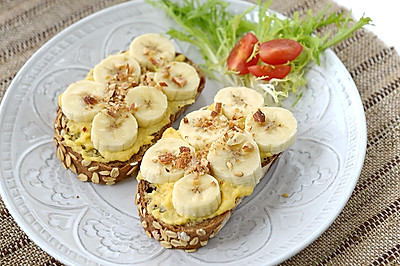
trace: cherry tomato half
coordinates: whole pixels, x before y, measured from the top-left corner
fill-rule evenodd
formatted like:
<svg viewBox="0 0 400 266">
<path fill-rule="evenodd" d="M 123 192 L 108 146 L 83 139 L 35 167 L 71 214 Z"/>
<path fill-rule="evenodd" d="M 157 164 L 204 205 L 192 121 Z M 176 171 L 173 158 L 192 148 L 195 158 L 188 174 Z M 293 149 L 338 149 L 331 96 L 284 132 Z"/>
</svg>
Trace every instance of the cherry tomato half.
<svg viewBox="0 0 400 266">
<path fill-rule="evenodd" d="M 243 37 L 242 37 L 232 50 L 229 55 L 227 61 L 227 65 L 228 69 L 234 71 L 238 71 L 240 75 L 243 75 L 249 73 L 248 67 L 257 64 L 259 58 L 258 54 L 248 62 L 247 61 L 252 54 L 254 47 L 258 42 L 257 37 L 252 33 L 248 33 Z"/>
<path fill-rule="evenodd" d="M 289 39 L 273 39 L 275 40 L 268 41 L 260 44 L 259 49 L 259 55 L 261 60 L 267 64 L 276 65 L 284 64 L 295 59 L 301 52 L 303 48 L 301 44 L 296 41 Z"/>
<path fill-rule="evenodd" d="M 283 79 L 286 75 L 288 75 L 291 70 L 291 66 L 289 65 L 274 65 L 276 66 L 268 65 L 254 65 L 249 67 L 248 68 L 249 72 L 255 76 L 258 77 L 266 77 L 262 79 L 265 80 L 270 80 L 273 78 Z"/>
</svg>

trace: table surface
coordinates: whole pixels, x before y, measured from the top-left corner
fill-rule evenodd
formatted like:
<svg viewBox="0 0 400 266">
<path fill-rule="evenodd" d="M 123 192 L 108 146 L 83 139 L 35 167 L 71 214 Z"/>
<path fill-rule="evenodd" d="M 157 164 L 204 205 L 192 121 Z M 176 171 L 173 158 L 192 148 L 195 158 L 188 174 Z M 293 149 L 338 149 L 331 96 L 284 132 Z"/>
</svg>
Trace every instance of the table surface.
<svg viewBox="0 0 400 266">
<path fill-rule="evenodd" d="M 357 265 L 400 264 L 400 92 L 400 58 L 396 50 L 400 51 L 400 34 L 390 34 L 397 30 L 391 26 L 391 20 L 397 16 L 396 1 L 390 0 L 381 0 L 377 8 L 377 1 L 345 0 L 337 0 L 338 5 L 333 3 L 332 9 L 339 12 L 347 10 L 343 7 L 352 8 L 355 19 L 361 17 L 363 13 L 373 19 L 376 26 L 358 31 L 354 37 L 335 46 L 333 50 L 342 61 L 348 70 L 359 90 L 367 121 L 367 150 L 364 165 L 356 187 L 346 206 L 330 227 L 317 239 L 306 248 L 282 264 L 285 265 L 308 265 L 312 264 Z M 0 43 L 0 103 L 10 83 L 18 71 L 34 52 L 56 34 L 73 23 L 97 11 L 125 1 L 123 0 L 89 0 L 85 1 L 73 0 L 69 1 L 53 0 L 17 0 L 0 2 L 0 35 L 3 39 Z M 28 238 L 16 223 L 4 204 L 0 199 L 0 265 L 43 264 L 60 264 Z M 290 17 L 296 10 L 303 14 L 310 8 L 316 12 L 333 2 L 329 0 L 279 0 L 272 3 L 272 9 Z"/>
<path fill-rule="evenodd" d="M 370 17 L 373 21 L 374 26 L 368 26 L 365 28 L 375 33 L 386 45 L 395 47 L 396 51 L 400 53 L 400 34 L 393 30 L 395 25 L 400 25 L 400 22 L 395 19 L 399 16 L 398 8 L 399 6 L 399 2 L 394 0 L 382 0 L 378 2 L 376 1 L 354 0 L 336 0 L 335 2 L 348 9 L 352 11 L 352 13 L 355 18 L 359 18 L 364 15 Z"/>
</svg>

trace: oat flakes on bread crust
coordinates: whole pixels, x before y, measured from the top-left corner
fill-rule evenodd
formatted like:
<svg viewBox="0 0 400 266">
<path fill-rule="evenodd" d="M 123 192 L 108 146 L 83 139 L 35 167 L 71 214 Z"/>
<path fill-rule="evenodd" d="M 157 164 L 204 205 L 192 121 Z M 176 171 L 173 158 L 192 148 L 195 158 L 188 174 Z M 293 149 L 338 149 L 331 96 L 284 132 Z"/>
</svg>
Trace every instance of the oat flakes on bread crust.
<svg viewBox="0 0 400 266">
<path fill-rule="evenodd" d="M 149 202 L 146 199 L 146 194 L 151 193 L 156 187 L 152 184 L 144 180 L 138 181 L 137 192 L 135 196 L 135 202 L 137 206 L 141 224 L 147 236 L 156 240 L 165 248 L 176 249 L 181 249 L 187 252 L 194 252 L 199 248 L 206 245 L 210 239 L 214 237 L 223 227 L 228 222 L 236 207 L 242 200 L 238 199 L 235 207 L 215 217 L 200 222 L 180 225 L 170 225 L 159 220 L 152 215 L 147 210 L 147 206 Z M 267 173 L 270 168 L 280 156 L 280 154 L 276 154 L 263 163 L 263 173 Z"/>
<path fill-rule="evenodd" d="M 102 184 L 111 185 L 130 177 L 136 173 L 140 164 L 143 155 L 148 148 L 159 139 L 160 139 L 164 130 L 171 126 L 175 119 L 181 116 L 182 114 L 188 106 L 188 105 L 181 107 L 175 114 L 171 114 L 169 118 L 169 123 L 153 135 L 153 139 L 151 144 L 141 146 L 138 152 L 132 156 L 128 161 L 113 161 L 105 163 L 94 161 L 90 161 L 84 160 L 81 154 L 65 144 L 64 138 L 61 136 L 68 130 L 66 126 L 68 119 L 59 107 L 58 109 L 54 125 L 55 132 L 54 135 L 54 142 L 56 146 L 56 155 L 61 161 L 63 166 L 68 169 L 77 174 L 78 180 L 92 182 L 96 184 L 100 183 Z M 200 81 L 195 98 L 196 100 L 205 87 L 206 79 L 204 72 L 191 60 L 184 56 L 184 61 L 195 68 L 200 78 Z M 183 56 L 179 53 L 176 53 L 176 57 Z"/>
</svg>

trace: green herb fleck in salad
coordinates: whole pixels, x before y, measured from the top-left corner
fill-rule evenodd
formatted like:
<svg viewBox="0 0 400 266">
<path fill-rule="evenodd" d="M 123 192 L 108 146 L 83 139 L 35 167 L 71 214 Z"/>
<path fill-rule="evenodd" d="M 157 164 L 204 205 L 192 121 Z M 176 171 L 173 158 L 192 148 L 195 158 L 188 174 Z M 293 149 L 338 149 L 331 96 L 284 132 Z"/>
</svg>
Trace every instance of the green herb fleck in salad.
<svg viewBox="0 0 400 266">
<path fill-rule="evenodd" d="M 190 43 L 197 46 L 205 61 L 202 66 L 209 77 L 219 79 L 225 86 L 246 86 L 262 92 L 271 103 L 278 104 L 292 93 L 298 96 L 297 101 L 301 96 L 297 89 L 307 83 L 304 75 L 305 67 L 309 62 L 314 61 L 319 65 L 321 55 L 323 51 L 347 38 L 351 37 L 354 32 L 371 22 L 370 17 L 362 17 L 356 22 L 351 19 L 351 14 L 328 14 L 329 6 L 314 16 L 310 9 L 304 18 L 300 18 L 299 12 L 295 12 L 291 18 L 284 18 L 268 10 L 273 0 L 261 2 L 245 10 L 240 14 L 233 14 L 228 11 L 229 3 L 221 0 L 192 0 L 174 1 L 162 0 L 158 1 L 146 0 L 150 4 L 162 8 L 182 29 L 171 28 L 167 33 L 173 38 Z M 321 36 L 318 32 L 322 28 L 333 24 L 337 29 Z M 250 19 L 252 15 L 256 19 Z"/>
</svg>

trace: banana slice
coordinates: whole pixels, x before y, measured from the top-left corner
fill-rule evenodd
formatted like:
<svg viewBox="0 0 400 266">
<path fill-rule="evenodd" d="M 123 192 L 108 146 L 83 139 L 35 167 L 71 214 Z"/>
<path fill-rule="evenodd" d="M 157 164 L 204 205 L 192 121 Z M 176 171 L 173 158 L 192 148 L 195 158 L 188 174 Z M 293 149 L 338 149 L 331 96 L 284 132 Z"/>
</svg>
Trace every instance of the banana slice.
<svg viewBox="0 0 400 266">
<path fill-rule="evenodd" d="M 140 77 L 141 73 L 141 69 L 139 63 L 131 56 L 127 53 L 122 53 L 118 54 L 109 56 L 94 67 L 93 72 L 93 76 L 94 80 L 105 84 L 108 82 L 118 83 L 121 82 L 125 82 L 131 84 L 138 84 Z"/>
<path fill-rule="evenodd" d="M 166 113 L 168 105 L 167 97 L 163 92 L 158 89 L 154 87 L 146 86 L 138 86 L 129 90 L 125 98 L 128 108 L 132 111 L 134 115 L 137 120 L 140 127 L 147 127 L 151 125 L 155 125 L 163 119 Z"/>
<path fill-rule="evenodd" d="M 101 110 L 102 110 L 105 104 L 104 100 L 106 93 L 106 86 L 103 84 L 98 82 L 86 80 L 82 80 L 74 83 L 69 86 L 62 95 L 61 100 L 61 107 L 63 112 L 68 119 L 78 122 L 84 122 L 91 121 L 96 114 Z"/>
<path fill-rule="evenodd" d="M 257 143 L 262 152 L 269 152 L 273 154 L 277 154 L 285 150 L 295 141 L 297 130 L 297 121 L 291 112 L 286 109 L 278 107 L 262 107 L 255 112 L 247 116 L 245 123 L 245 130 L 251 134 Z"/>
<path fill-rule="evenodd" d="M 140 167 L 140 171 L 143 178 L 149 182 L 159 184 L 176 181 L 184 175 L 185 171 L 192 163 L 195 158 L 195 150 L 186 142 L 181 139 L 171 138 L 161 138 L 158 142 L 148 149 L 144 156 Z"/>
<path fill-rule="evenodd" d="M 95 116 L 92 123 L 91 135 L 91 139 L 95 148 L 101 153 L 105 151 L 111 151 L 115 152 L 124 150 L 130 147 L 136 142 L 138 131 L 138 125 L 136 120 L 134 116 L 129 112 L 112 112 L 108 110 L 104 109 Z"/>
<path fill-rule="evenodd" d="M 156 66 L 160 66 L 168 62 L 172 61 L 175 57 L 175 48 L 171 41 L 167 38 L 159 34 L 153 33 L 149 33 L 137 37 L 131 42 L 130 47 L 130 54 L 143 66 L 147 67 L 148 69 L 152 69 Z"/>
<path fill-rule="evenodd" d="M 197 175 L 193 173 L 186 175 L 175 183 L 172 192 L 172 202 L 176 211 L 179 215 L 193 217 L 203 217 L 211 214 L 217 210 L 221 202 L 221 194 L 218 181 L 212 176 L 207 174 L 201 175 Z"/>
<path fill-rule="evenodd" d="M 192 112 L 186 115 L 180 122 L 179 131 L 183 139 L 187 141 L 191 145 L 197 149 L 201 149 L 209 145 L 228 130 L 228 119 L 223 115 L 214 111 L 206 109 L 201 109 Z"/>
<path fill-rule="evenodd" d="M 200 78 L 195 68 L 192 66 L 184 62 L 173 62 L 156 72 L 154 79 L 157 84 L 161 87 L 163 91 L 167 96 L 169 101 L 184 100 L 194 98 L 197 93 L 198 88 L 200 83 Z"/>
<path fill-rule="evenodd" d="M 224 115 L 230 119 L 239 119 L 244 118 L 251 112 L 264 105 L 264 99 L 262 95 L 254 90 L 246 87 L 225 87 L 217 92 L 217 93 L 214 97 L 214 102 L 222 102 L 222 111 Z"/>
<path fill-rule="evenodd" d="M 258 147 L 256 143 L 249 134 L 234 131 L 230 131 L 213 143 L 207 156 L 207 159 L 210 163 L 213 174 L 220 180 L 225 180 L 234 185 L 254 186 L 259 182 L 262 173 L 261 166 L 261 161 Z"/>
</svg>

